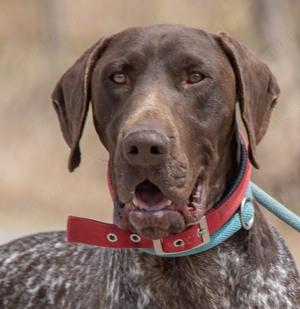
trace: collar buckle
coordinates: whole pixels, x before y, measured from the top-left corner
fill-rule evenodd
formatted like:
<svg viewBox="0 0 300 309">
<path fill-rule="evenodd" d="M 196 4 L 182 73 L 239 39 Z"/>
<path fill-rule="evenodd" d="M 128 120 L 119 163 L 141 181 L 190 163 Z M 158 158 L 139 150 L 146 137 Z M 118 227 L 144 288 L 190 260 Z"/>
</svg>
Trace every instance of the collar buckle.
<svg viewBox="0 0 300 309">
<path fill-rule="evenodd" d="M 168 252 L 164 251 L 162 244 L 163 244 L 163 239 L 161 239 L 153 240 L 153 246 L 156 254 L 162 256 L 164 256 L 173 255 L 174 253 L 182 253 L 190 251 L 198 248 L 203 246 L 208 243 L 209 243 L 210 239 L 210 236 L 208 228 L 207 221 L 205 216 L 204 216 L 195 224 L 199 224 L 199 227 L 195 236 L 195 237 L 202 238 L 202 242 L 198 245 L 190 249 L 186 250 L 179 251 L 179 252 L 176 249 L 176 252 Z M 178 248 L 179 246 L 176 240 L 173 244 L 173 246 Z M 184 240 L 180 239 L 177 241 L 180 241 L 183 246 L 182 246 L 184 249 L 184 244 Z"/>
</svg>

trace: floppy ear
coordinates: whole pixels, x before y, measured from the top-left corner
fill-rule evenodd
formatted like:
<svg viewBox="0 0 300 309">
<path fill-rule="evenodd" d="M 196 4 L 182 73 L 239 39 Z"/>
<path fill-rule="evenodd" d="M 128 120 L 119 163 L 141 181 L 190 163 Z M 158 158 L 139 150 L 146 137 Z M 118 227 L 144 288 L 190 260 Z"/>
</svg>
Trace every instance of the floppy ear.
<svg viewBox="0 0 300 309">
<path fill-rule="evenodd" d="M 217 34 L 217 40 L 230 61 L 236 76 L 237 92 L 237 98 L 240 107 L 242 119 L 247 131 L 249 143 L 249 157 L 253 166 L 259 168 L 256 152 L 256 146 L 262 139 L 266 132 L 273 109 L 276 105 L 280 90 L 276 80 L 274 76 L 266 65 L 261 61 L 245 46 L 235 40 L 225 32 L 221 32 Z"/>
<path fill-rule="evenodd" d="M 106 48 L 110 39 L 108 36 L 100 40 L 86 51 L 83 54 L 61 78 L 58 82 L 52 94 L 52 102 L 58 116 L 62 132 L 65 140 L 71 149 L 71 152 L 69 158 L 68 167 L 71 172 L 80 164 L 80 152 L 79 141 L 81 137 L 88 109 L 90 98 L 90 82 L 94 67 Z"/>
</svg>

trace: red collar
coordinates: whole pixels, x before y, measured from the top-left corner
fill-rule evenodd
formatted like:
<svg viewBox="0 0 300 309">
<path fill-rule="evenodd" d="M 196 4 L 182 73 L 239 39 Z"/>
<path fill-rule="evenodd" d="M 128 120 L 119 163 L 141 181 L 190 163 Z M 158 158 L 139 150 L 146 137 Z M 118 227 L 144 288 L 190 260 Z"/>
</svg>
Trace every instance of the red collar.
<svg viewBox="0 0 300 309">
<path fill-rule="evenodd" d="M 71 216 L 68 218 L 67 233 L 68 242 L 72 242 L 111 248 L 133 248 L 154 249 L 159 254 L 170 253 L 178 253 L 188 251 L 203 245 L 209 241 L 209 235 L 213 234 L 221 228 L 234 214 L 240 206 L 241 202 L 244 197 L 250 180 L 251 166 L 247 154 L 246 146 L 243 146 L 245 154 L 244 157 L 244 167 L 241 168 L 240 177 L 236 182 L 232 191 L 222 204 L 218 204 L 207 212 L 201 219 L 198 224 L 188 227 L 182 233 L 168 235 L 161 240 L 153 241 L 142 237 L 127 230 L 120 229 L 115 225 L 84 218 Z M 112 194 L 112 186 L 108 175 L 108 183 Z M 246 145 L 244 137 L 242 135 L 242 146 Z"/>
</svg>

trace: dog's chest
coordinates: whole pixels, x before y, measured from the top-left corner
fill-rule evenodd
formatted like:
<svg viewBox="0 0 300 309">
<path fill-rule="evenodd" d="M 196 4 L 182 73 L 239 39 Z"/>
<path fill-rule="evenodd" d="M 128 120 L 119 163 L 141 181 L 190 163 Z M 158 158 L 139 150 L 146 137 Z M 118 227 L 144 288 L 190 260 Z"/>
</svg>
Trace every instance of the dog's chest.
<svg viewBox="0 0 300 309">
<path fill-rule="evenodd" d="M 264 250 L 259 250 L 260 243 L 256 240 L 252 251 L 236 241 L 229 240 L 214 248 L 198 255 L 182 258 L 159 258 L 136 250 L 112 249 L 65 243 L 65 233 L 45 233 L 44 234 L 18 241 L 7 247 L 3 247 L 1 253 L 6 261 L 0 266 L 0 303 L 6 308 L 20 308 L 45 307 L 79 309 L 83 308 L 124 309 L 139 308 L 143 309 L 220 308 L 240 309 L 247 308 L 296 308 L 299 303 L 299 278 L 291 257 L 287 253 L 286 248 L 279 238 L 275 249 L 270 251 L 265 244 Z M 255 255 L 253 251 L 261 251 L 263 255 Z M 268 250 L 273 259 L 266 259 Z M 31 248 L 25 252 L 22 245 Z M 44 245 L 50 248 L 45 254 Z"/>
<path fill-rule="evenodd" d="M 103 305 L 107 308 L 129 308 L 133 306 L 137 308 L 205 308 L 277 308 L 280 303 L 282 308 L 294 308 L 290 302 L 288 289 L 295 291 L 296 286 L 288 280 L 290 275 L 281 264 L 272 265 L 267 271 L 252 263 L 245 254 L 241 255 L 240 250 L 231 249 L 230 254 L 219 248 L 213 252 L 203 254 L 200 258 L 192 257 L 177 259 L 170 258 L 163 260 L 143 254 L 138 256 L 131 251 L 121 253 L 128 263 L 119 265 L 120 252 L 115 251 L 110 258 L 107 276 L 103 282 L 106 282 L 105 293 L 107 297 Z"/>
</svg>

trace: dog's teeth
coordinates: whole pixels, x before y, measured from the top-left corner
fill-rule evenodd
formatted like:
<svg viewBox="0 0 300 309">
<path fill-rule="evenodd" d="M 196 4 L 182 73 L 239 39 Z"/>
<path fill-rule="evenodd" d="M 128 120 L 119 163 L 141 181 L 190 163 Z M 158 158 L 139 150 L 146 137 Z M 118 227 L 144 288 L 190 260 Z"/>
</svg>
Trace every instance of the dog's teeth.
<svg viewBox="0 0 300 309">
<path fill-rule="evenodd" d="M 134 197 L 132 201 L 134 205 L 138 207 L 139 205 L 135 196 Z"/>
<path fill-rule="evenodd" d="M 170 200 L 168 200 L 165 205 L 168 206 L 170 206 L 172 203 L 172 201 Z"/>
</svg>

